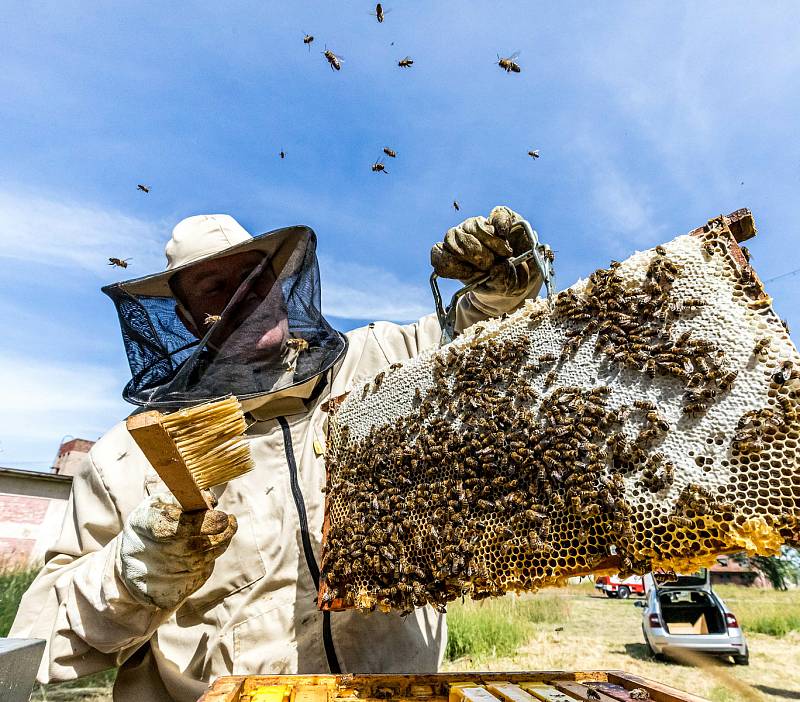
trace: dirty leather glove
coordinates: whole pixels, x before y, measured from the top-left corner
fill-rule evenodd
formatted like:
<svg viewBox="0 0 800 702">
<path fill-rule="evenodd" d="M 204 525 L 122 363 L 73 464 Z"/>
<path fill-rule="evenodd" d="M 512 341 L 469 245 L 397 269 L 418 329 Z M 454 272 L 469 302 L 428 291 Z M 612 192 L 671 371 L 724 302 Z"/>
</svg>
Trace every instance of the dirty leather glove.
<svg viewBox="0 0 800 702">
<path fill-rule="evenodd" d="M 436 273 L 441 277 L 458 279 L 465 283 L 471 283 L 488 274 L 490 278 L 474 290 L 478 294 L 487 293 L 493 296 L 516 296 L 526 291 L 531 284 L 531 273 L 527 261 L 515 267 L 509 265 L 507 259 L 525 252 L 530 245 L 520 222 L 522 218 L 506 206 L 498 206 L 493 209 L 488 219 L 482 216 L 469 218 L 447 232 L 443 241 L 434 245 L 431 251 L 431 263 Z"/>
<path fill-rule="evenodd" d="M 187 597 L 201 587 L 212 573 L 215 559 L 225 551 L 237 529 L 236 517 L 217 510 L 213 510 L 185 513 L 171 494 L 157 494 L 149 497 L 140 503 L 127 519 L 120 534 L 116 565 L 119 574 L 131 595 L 139 602 L 165 609 L 174 609 Z"/>
</svg>

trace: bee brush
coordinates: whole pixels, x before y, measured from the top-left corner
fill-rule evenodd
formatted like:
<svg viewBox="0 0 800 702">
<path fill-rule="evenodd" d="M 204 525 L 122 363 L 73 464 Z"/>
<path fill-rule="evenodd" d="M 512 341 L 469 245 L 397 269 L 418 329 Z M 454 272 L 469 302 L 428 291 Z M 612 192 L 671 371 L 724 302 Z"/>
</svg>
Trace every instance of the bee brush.
<svg viewBox="0 0 800 702">
<path fill-rule="evenodd" d="M 167 414 L 156 411 L 150 411 L 128 417 L 125 425 L 136 443 L 185 511 L 212 509 L 211 497 L 204 489 L 226 482 L 247 472 L 254 467 L 249 446 L 242 436 L 246 428 L 243 410 L 236 397 L 230 396 L 221 400 L 206 403 Z"/>
</svg>

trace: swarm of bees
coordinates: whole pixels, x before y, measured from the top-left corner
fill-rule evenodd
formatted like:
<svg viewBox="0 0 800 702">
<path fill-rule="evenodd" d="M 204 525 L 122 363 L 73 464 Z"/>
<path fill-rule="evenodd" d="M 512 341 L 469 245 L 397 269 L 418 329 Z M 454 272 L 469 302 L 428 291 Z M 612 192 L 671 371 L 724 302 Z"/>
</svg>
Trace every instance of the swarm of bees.
<svg viewBox="0 0 800 702">
<path fill-rule="evenodd" d="M 328 507 L 331 519 L 324 541 L 320 605 L 409 610 L 427 603 L 443 611 L 448 602 L 468 594 L 475 599 L 537 588 L 572 575 L 611 567 L 625 573 L 692 568 L 747 538 L 751 549 L 765 551 L 800 537 L 794 510 L 800 510 L 800 472 L 787 454 L 779 482 L 764 483 L 757 467 L 789 449 L 778 437 L 800 432 L 797 408 L 800 372 L 793 376 L 797 355 L 775 317 L 771 344 L 754 343 L 762 360 L 753 371 L 714 335 L 703 335 L 719 300 L 686 292 L 692 275 L 726 275 L 732 290 L 749 277 L 725 250 L 727 232 L 712 222 L 704 241 L 693 240 L 694 260 L 685 252 L 689 244 L 658 246 L 632 276 L 631 265 L 615 262 L 557 296 L 552 309 L 542 301 L 501 322 L 477 324 L 466 337 L 427 357 L 387 368 L 341 404 L 331 419 Z M 695 437 L 699 426 L 718 427 L 730 411 L 722 401 L 737 391 L 737 403 L 750 396 L 737 389 L 743 372 L 751 386 L 757 377 L 773 398 L 732 420 L 727 434 L 711 429 L 706 441 L 694 438 L 677 449 L 672 437 Z M 714 260 L 698 264 L 707 241 L 714 240 Z M 389 414 L 380 404 L 399 395 L 406 398 Z M 770 345 L 782 347 L 785 358 L 761 357 Z M 575 368 L 588 368 L 593 380 L 576 382 Z M 669 393 L 656 401 L 644 391 L 649 386 Z M 748 294 L 734 303 L 747 312 Z M 765 500 L 750 499 L 757 486 Z M 428 379 L 414 387 L 413 377 Z M 703 314 L 705 326 L 694 323 Z"/>
</svg>

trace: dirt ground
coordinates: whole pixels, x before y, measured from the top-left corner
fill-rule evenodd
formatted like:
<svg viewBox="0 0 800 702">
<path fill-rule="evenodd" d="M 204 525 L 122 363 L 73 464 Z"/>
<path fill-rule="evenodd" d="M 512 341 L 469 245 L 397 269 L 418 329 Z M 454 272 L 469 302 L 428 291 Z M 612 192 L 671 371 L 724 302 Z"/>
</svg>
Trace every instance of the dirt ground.
<svg viewBox="0 0 800 702">
<path fill-rule="evenodd" d="M 491 670 L 496 671 L 617 669 L 643 676 L 718 702 L 754 700 L 776 702 L 800 699 L 800 633 L 795 632 L 784 637 L 775 637 L 758 634 L 746 634 L 750 649 L 750 666 L 736 666 L 726 661 L 711 661 L 703 668 L 673 663 L 658 662 L 651 657 L 641 629 L 641 610 L 633 606 L 634 599 L 619 601 L 589 592 L 587 587 L 558 589 L 558 594 L 569 599 L 569 615 L 562 625 L 535 625 L 534 638 L 511 658 L 462 659 L 444 664 L 445 671 Z"/>
</svg>

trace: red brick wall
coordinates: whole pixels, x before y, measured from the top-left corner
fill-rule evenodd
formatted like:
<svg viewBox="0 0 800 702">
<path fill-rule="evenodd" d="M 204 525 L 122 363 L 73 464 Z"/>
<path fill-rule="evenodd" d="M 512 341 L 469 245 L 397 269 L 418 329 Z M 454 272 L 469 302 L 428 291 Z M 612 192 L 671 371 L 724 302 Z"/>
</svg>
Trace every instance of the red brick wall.
<svg viewBox="0 0 800 702">
<path fill-rule="evenodd" d="M 5 522 L 33 524 L 40 524 L 44 520 L 50 500 L 43 498 L 5 494 L 0 494 L 0 525 Z"/>
<path fill-rule="evenodd" d="M 36 543 L 36 539 L 16 538 L 10 538 L 0 537 L 0 567 L 5 568 L 13 568 L 19 566 L 27 566 L 30 555 Z"/>
</svg>

